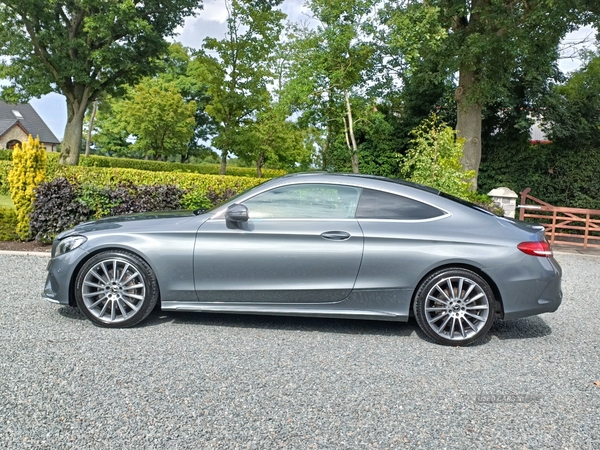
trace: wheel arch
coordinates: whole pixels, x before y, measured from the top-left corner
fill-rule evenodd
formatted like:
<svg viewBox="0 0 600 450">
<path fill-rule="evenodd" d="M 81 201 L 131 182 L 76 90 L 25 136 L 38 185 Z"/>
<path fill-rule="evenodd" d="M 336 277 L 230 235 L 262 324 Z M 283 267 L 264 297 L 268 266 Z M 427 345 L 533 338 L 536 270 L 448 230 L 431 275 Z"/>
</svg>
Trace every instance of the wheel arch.
<svg viewBox="0 0 600 450">
<path fill-rule="evenodd" d="M 139 253 L 129 248 L 112 246 L 110 247 L 105 247 L 97 249 L 89 253 L 79 261 L 74 270 L 69 283 L 69 296 L 68 298 L 70 306 L 75 307 L 77 306 L 75 295 L 75 284 L 80 271 L 84 264 L 99 253 L 114 251 L 126 252 L 134 255 L 141 259 L 156 273 L 153 266 L 149 263 L 148 259 Z M 161 301 L 161 290 L 159 278 L 155 276 L 158 289 L 158 301 L 159 305 Z"/>
<path fill-rule="evenodd" d="M 420 287 L 426 279 L 430 277 L 432 274 L 441 270 L 450 269 L 464 269 L 472 271 L 483 278 L 491 288 L 495 298 L 496 312 L 497 318 L 502 319 L 504 316 L 504 309 L 502 297 L 497 285 L 489 275 L 479 268 L 470 264 L 460 263 L 448 263 L 443 265 L 437 266 L 424 274 L 416 285 L 411 297 L 410 309 L 409 310 L 412 316 L 417 293 Z"/>
</svg>

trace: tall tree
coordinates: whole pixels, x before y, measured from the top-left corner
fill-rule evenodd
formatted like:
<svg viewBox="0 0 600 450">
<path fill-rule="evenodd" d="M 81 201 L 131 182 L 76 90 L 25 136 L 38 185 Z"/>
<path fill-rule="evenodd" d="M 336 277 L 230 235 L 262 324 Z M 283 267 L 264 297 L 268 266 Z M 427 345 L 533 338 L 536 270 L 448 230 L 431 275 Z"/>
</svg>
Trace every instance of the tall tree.
<svg viewBox="0 0 600 450">
<path fill-rule="evenodd" d="M 589 8 L 588 0 L 576 0 L 568 2 L 556 2 L 552 0 L 430 0 L 426 2 L 413 0 L 409 2 L 411 7 L 433 8 L 437 11 L 438 23 L 445 31 L 445 37 L 434 53 L 420 53 L 421 58 L 435 58 L 440 67 L 451 69 L 458 74 L 458 85 L 455 92 L 457 111 L 457 136 L 466 139 L 462 164 L 466 170 L 478 170 L 481 158 L 481 128 L 482 112 L 485 107 L 506 94 L 514 73 L 522 71 L 532 78 L 547 76 L 558 57 L 558 47 L 562 37 L 581 23 L 590 19 L 586 12 Z M 407 10 L 404 5 L 395 9 L 396 14 L 406 14 Z M 472 182 L 476 188 L 477 182 L 476 176 Z"/>
<path fill-rule="evenodd" d="M 195 77 L 192 68 L 193 56 L 194 52 L 178 43 L 173 43 L 169 50 L 169 54 L 160 70 L 159 78 L 173 85 L 178 91 L 186 102 L 194 102 L 196 106 L 194 132 L 189 141 L 187 147 L 180 152 L 182 162 L 187 162 L 193 157 L 205 157 L 212 153 L 208 148 L 206 144 L 215 131 L 215 123 L 205 110 L 211 98 L 208 94 L 208 86 Z"/>
<path fill-rule="evenodd" d="M 342 133 L 346 144 L 353 172 L 359 173 L 358 147 L 355 131 L 356 112 L 353 107 L 352 95 L 363 95 L 370 78 L 369 76 L 374 66 L 375 49 L 368 36 L 376 0 L 313 0 L 308 3 L 313 18 L 319 23 L 313 28 L 307 26 L 294 28 L 290 36 L 294 43 L 294 57 L 289 72 L 290 81 L 287 90 L 287 95 L 300 111 L 305 111 L 305 121 L 311 125 L 321 128 L 326 135 L 323 152 L 323 164 L 325 169 L 329 166 L 327 159 L 336 138 Z"/>
<path fill-rule="evenodd" d="M 585 56 L 585 63 L 583 67 L 572 74 L 566 83 L 554 87 L 552 95 L 548 97 L 546 107 L 543 112 L 546 131 L 552 142 L 567 151 L 582 152 L 591 147 L 600 148 L 600 51 L 596 53 L 591 53 Z"/>
<path fill-rule="evenodd" d="M 0 52 L 4 57 L 0 63 L 0 78 L 9 78 L 13 84 L 3 89 L 2 96 L 9 101 L 20 101 L 54 92 L 62 93 L 66 98 L 68 116 L 61 151 L 60 163 L 65 164 L 77 164 L 81 147 L 83 120 L 89 104 L 102 92 L 116 93 L 122 85 L 133 83 L 156 70 L 157 57 L 165 52 L 169 46 L 164 37 L 173 36 L 176 28 L 199 7 L 199 0 L 147 0 L 140 2 L 129 0 L 4 0 L 0 5 Z"/>
<path fill-rule="evenodd" d="M 236 135 L 242 127 L 254 120 L 256 113 L 270 104 L 271 98 L 268 88 L 274 77 L 272 64 L 274 60 L 274 51 L 277 45 L 286 15 L 277 9 L 283 0 L 224 0 L 228 13 L 226 38 L 219 40 L 212 38 L 205 38 L 204 45 L 207 55 L 198 55 L 189 70 L 201 81 L 208 86 L 207 92 L 211 99 L 206 111 L 213 118 L 218 135 L 212 140 L 212 144 L 221 151 L 221 174 L 225 174 L 228 156 L 234 152 Z"/>
<path fill-rule="evenodd" d="M 241 129 L 236 138 L 235 153 L 243 162 L 256 164 L 257 176 L 262 178 L 262 168 L 268 162 L 270 167 L 292 169 L 298 164 L 307 164 L 311 153 L 304 141 L 304 134 L 297 124 L 286 120 L 287 114 L 279 105 L 275 104 L 270 107 L 258 113 L 256 120 Z"/>
<path fill-rule="evenodd" d="M 137 139 L 132 148 L 141 151 L 144 156 L 159 160 L 165 160 L 170 156 L 185 154 L 191 137 L 194 133 L 196 105 L 194 101 L 186 102 L 173 83 L 169 83 L 160 78 L 147 78 L 135 86 L 130 96 L 123 103 L 121 109 L 121 120 L 126 131 Z"/>
</svg>

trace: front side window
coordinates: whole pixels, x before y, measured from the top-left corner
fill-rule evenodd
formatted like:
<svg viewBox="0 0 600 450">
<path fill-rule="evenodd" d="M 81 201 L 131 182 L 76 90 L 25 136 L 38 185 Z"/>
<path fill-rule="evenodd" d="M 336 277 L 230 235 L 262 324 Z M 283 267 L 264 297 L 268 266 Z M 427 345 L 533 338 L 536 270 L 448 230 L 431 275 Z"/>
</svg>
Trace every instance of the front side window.
<svg viewBox="0 0 600 450">
<path fill-rule="evenodd" d="M 303 184 L 276 188 L 262 193 L 242 203 L 248 208 L 250 219 L 269 218 L 311 218 L 318 219 L 353 218 L 355 214 L 361 189 L 353 187 L 323 184 Z"/>
<path fill-rule="evenodd" d="M 385 192 L 368 189 L 363 189 L 356 213 L 356 218 L 371 219 L 410 220 L 425 220 L 445 215 L 444 211 L 430 205 L 402 196 Z"/>
</svg>

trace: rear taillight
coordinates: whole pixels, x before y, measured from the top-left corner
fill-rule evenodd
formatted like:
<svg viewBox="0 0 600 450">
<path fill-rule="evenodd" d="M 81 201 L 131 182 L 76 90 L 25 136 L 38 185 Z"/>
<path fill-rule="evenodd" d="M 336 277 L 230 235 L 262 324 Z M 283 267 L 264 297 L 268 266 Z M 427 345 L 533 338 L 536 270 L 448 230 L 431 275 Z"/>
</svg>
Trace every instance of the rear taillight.
<svg viewBox="0 0 600 450">
<path fill-rule="evenodd" d="M 523 242 L 517 245 L 519 250 L 526 254 L 533 256 L 544 257 L 548 257 L 552 256 L 552 251 L 549 243 L 545 241 L 536 241 L 532 242 Z"/>
</svg>

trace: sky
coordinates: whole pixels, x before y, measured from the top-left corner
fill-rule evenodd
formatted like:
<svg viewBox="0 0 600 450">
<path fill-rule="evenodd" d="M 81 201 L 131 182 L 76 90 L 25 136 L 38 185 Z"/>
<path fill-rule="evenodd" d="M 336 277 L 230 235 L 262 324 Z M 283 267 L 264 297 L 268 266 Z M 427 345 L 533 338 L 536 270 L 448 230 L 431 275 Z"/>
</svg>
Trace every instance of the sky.
<svg viewBox="0 0 600 450">
<path fill-rule="evenodd" d="M 210 36 L 218 39 L 224 37 L 226 29 L 225 23 L 227 16 L 224 0 L 204 0 L 204 6 L 197 16 L 186 19 L 184 26 L 177 30 L 179 34 L 175 39 L 187 47 L 200 48 L 205 37 Z M 50 128 L 59 140 L 62 140 L 66 123 L 66 104 L 63 95 L 52 93 L 37 99 L 31 99 L 30 103 Z M 305 0 L 284 0 L 281 8 L 283 12 L 287 14 L 289 20 L 296 21 L 308 20 L 307 9 L 304 5 Z M 594 30 L 590 28 L 583 28 L 566 36 L 564 43 L 568 46 L 573 45 L 588 37 L 591 44 L 594 40 Z M 581 62 L 576 56 L 566 57 L 576 54 L 569 48 L 559 63 L 561 70 L 566 73 L 571 72 L 580 67 Z"/>
</svg>

